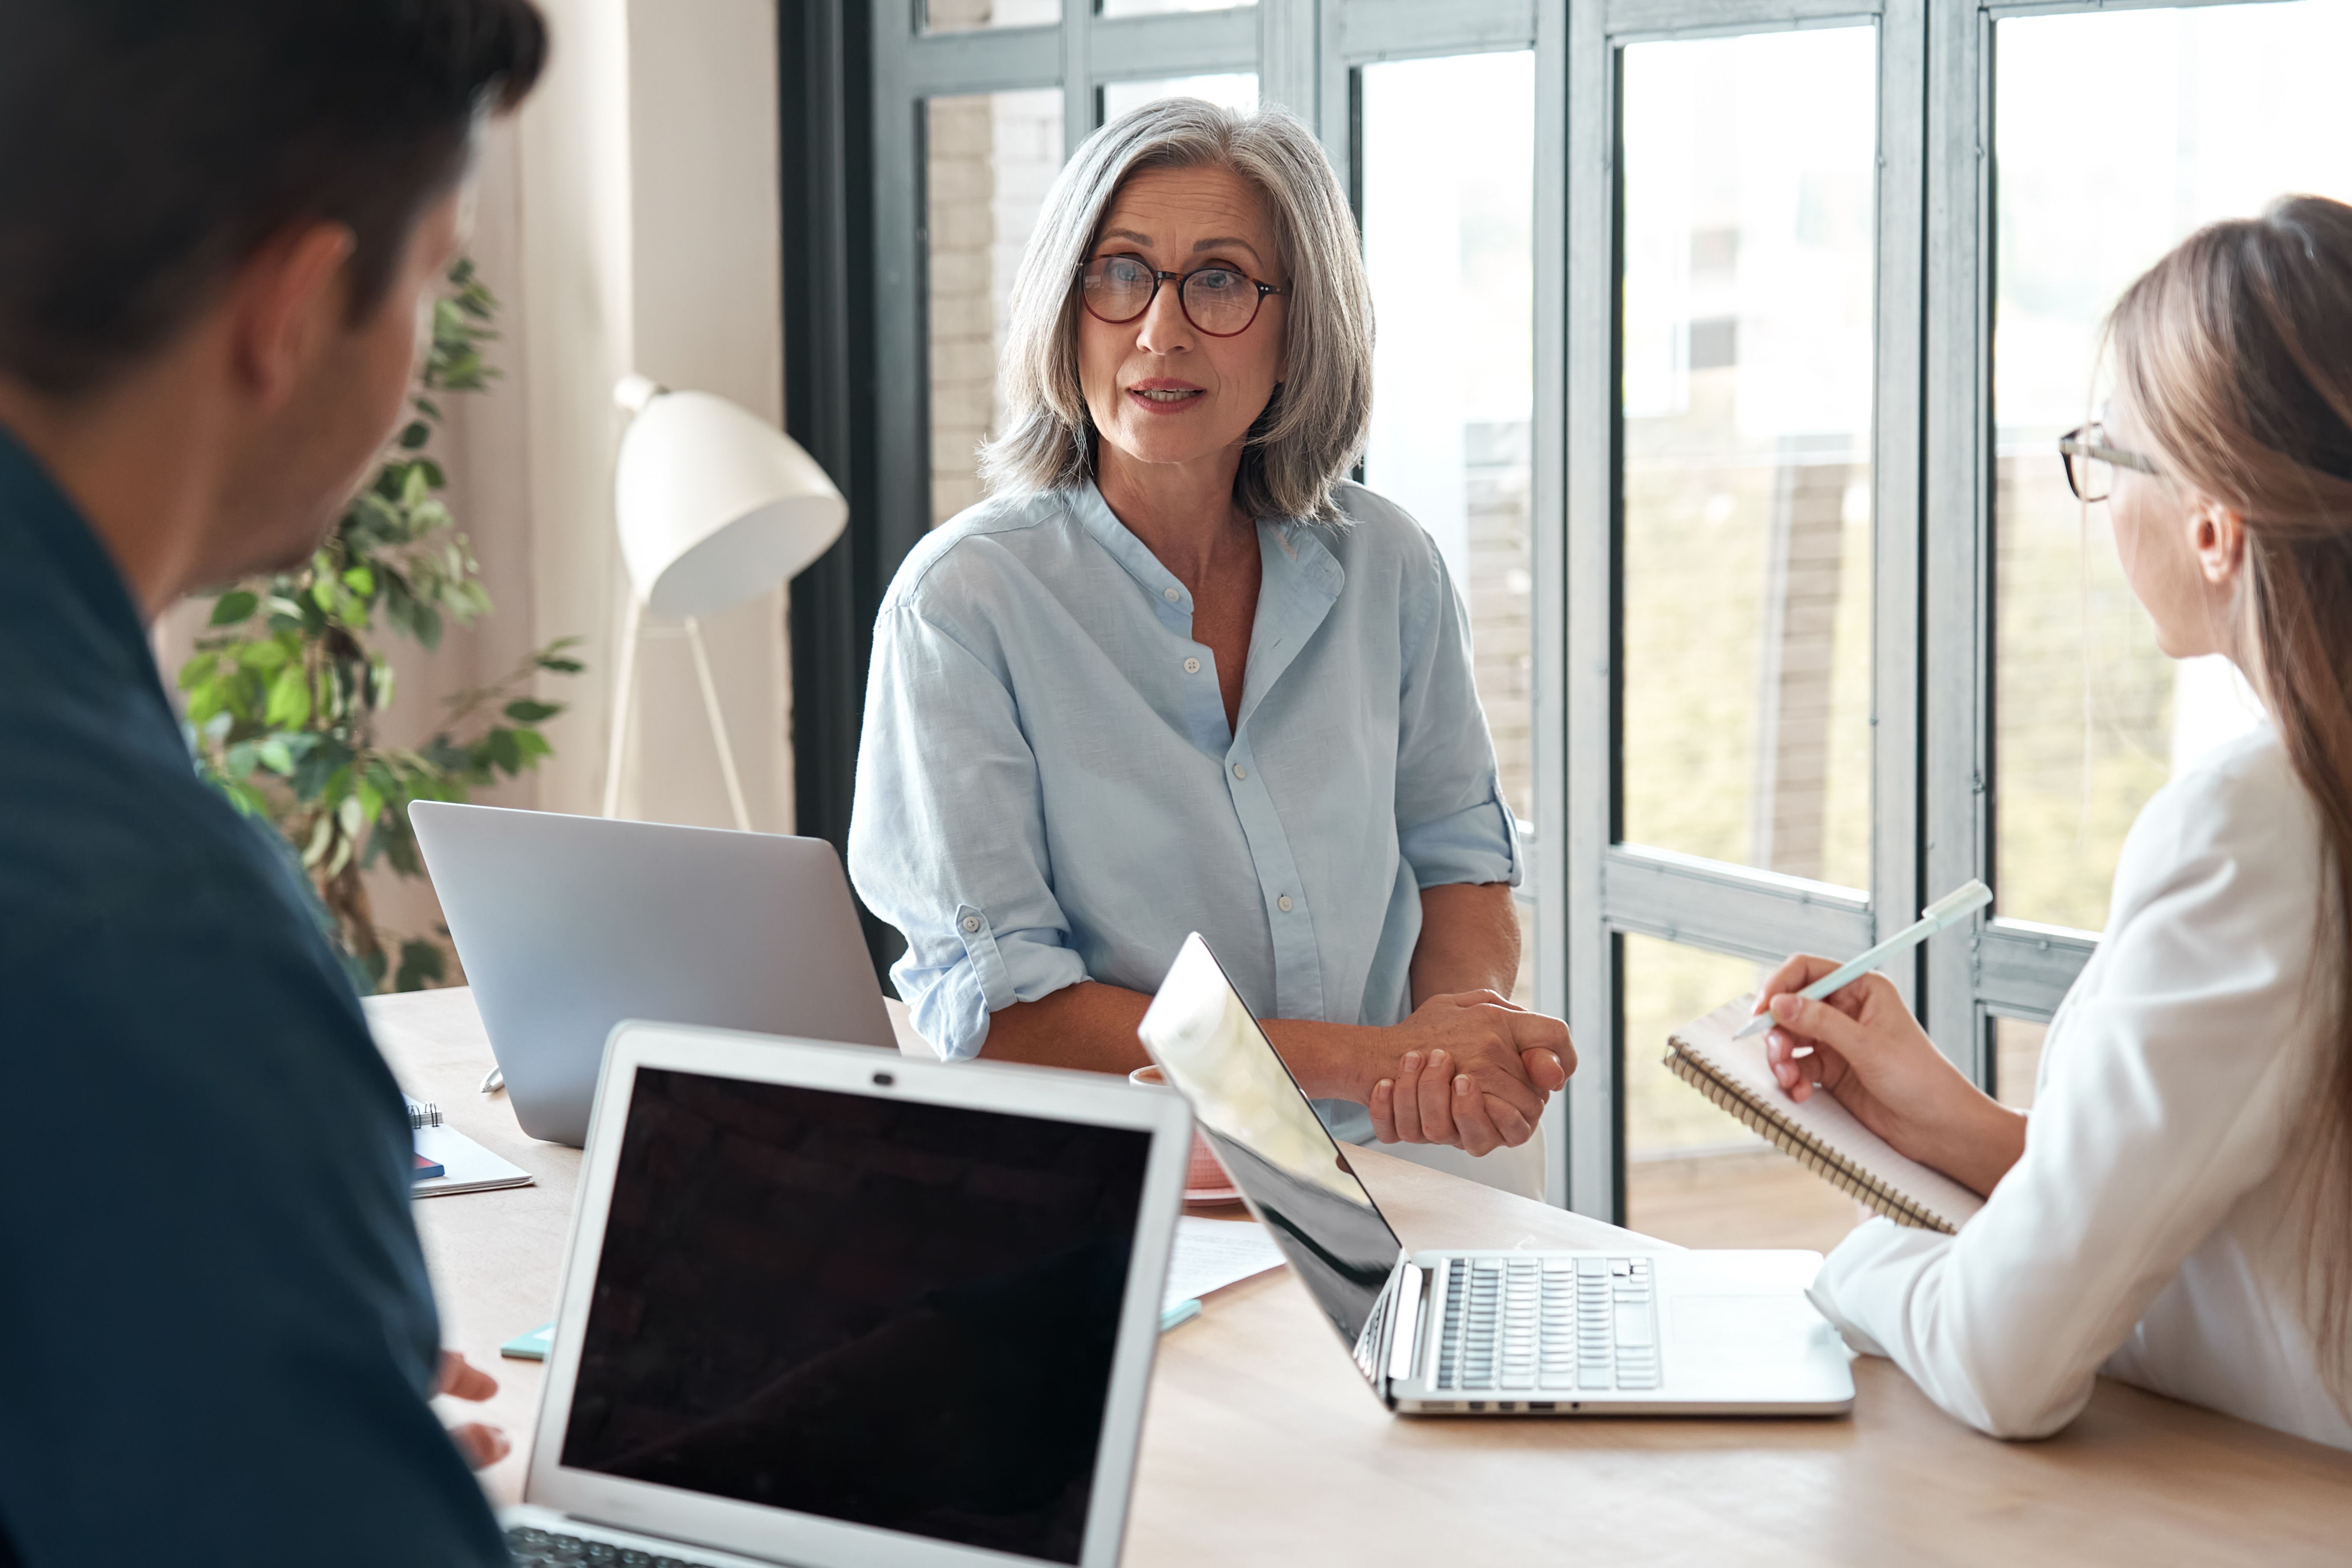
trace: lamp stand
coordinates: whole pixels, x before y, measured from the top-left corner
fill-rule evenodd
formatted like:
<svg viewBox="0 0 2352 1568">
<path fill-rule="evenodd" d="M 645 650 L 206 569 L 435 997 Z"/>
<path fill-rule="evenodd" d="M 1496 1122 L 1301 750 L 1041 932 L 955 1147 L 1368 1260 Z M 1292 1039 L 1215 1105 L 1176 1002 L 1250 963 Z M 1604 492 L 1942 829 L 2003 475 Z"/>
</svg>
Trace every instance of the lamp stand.
<svg viewBox="0 0 2352 1568">
<path fill-rule="evenodd" d="M 634 695 L 636 648 L 641 634 L 645 605 L 635 594 L 630 595 L 614 685 L 612 738 L 605 780 L 602 815 L 608 819 L 617 816 L 621 775 Z M 681 623 L 694 659 L 698 684 L 737 829 L 751 831 L 747 801 L 740 781 L 698 619 L 688 616 Z"/>
<path fill-rule="evenodd" d="M 745 795 L 741 786 L 697 617 L 686 617 L 683 624 L 691 648 L 707 713 L 738 829 L 749 833 L 751 826 Z"/>
</svg>

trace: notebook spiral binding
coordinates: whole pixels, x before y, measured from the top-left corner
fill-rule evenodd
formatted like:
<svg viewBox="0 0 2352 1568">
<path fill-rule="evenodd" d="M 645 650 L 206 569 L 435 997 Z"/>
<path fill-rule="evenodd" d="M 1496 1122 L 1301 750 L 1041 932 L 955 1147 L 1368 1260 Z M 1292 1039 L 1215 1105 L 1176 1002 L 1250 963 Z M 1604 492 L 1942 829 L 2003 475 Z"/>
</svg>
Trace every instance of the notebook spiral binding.
<svg viewBox="0 0 2352 1568">
<path fill-rule="evenodd" d="M 1663 1061 L 1667 1068 L 1706 1097 L 1709 1100 L 1825 1180 L 1879 1214 L 1907 1226 L 1956 1235 L 1958 1226 L 1888 1189 L 1818 1143 L 1809 1133 L 1774 1116 L 1769 1109 L 1752 1104 L 1670 1043 Z"/>
</svg>

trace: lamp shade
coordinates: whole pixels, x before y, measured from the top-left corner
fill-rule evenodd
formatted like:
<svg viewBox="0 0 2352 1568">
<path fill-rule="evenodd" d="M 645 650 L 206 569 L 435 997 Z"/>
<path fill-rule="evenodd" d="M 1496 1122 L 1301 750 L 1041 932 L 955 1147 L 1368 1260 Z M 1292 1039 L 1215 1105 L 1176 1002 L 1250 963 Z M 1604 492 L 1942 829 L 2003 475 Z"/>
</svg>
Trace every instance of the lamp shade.
<svg viewBox="0 0 2352 1568">
<path fill-rule="evenodd" d="M 710 615 L 786 582 L 827 550 L 846 524 L 847 505 L 823 468 L 783 432 L 724 397 L 697 391 L 664 391 L 634 375 L 615 389 L 618 401 L 639 409 L 621 441 L 615 477 L 615 516 L 626 566 L 646 607 L 658 616 L 680 619 Z"/>
</svg>

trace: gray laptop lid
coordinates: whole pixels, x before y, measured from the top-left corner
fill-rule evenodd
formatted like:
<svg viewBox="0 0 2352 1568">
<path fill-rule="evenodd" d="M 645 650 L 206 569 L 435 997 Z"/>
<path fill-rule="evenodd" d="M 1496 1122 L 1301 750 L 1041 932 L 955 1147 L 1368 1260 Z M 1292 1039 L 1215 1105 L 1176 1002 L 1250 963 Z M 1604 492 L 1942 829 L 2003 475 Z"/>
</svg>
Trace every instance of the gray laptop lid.
<svg viewBox="0 0 2352 1568">
<path fill-rule="evenodd" d="M 1377 1389 L 1384 1360 L 1376 1353 L 1386 1302 L 1404 1252 L 1401 1243 L 1199 933 L 1184 942 L 1139 1026 L 1140 1038 L 1171 1083 L 1192 1105 L 1197 1130 L 1209 1139 L 1227 1171 Z"/>
<path fill-rule="evenodd" d="M 535 1137 L 578 1146 L 584 1139 L 605 1039 L 623 1018 L 645 1018 L 896 1049 L 895 1038 L 836 851 L 824 840 L 423 802 L 410 808 L 419 844 L 523 1131 Z"/>
</svg>

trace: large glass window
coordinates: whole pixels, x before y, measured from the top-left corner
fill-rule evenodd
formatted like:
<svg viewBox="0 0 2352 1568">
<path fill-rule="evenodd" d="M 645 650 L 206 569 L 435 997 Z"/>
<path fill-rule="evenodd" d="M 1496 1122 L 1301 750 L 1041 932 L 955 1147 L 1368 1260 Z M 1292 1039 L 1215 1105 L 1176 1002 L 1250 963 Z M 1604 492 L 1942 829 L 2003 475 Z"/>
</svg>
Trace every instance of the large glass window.
<svg viewBox="0 0 2352 1568">
<path fill-rule="evenodd" d="M 1518 51 L 1374 64 L 1360 71 L 1360 159 L 1363 247 L 1378 324 L 1372 427 L 1363 465 L 1366 483 L 1412 513 L 1432 535 L 1470 610 L 1477 693 L 1493 735 L 1506 802 L 1523 821 L 1534 819 L 1532 552 L 1534 56 Z M 1522 957 L 1514 998 L 1532 1006 L 1538 936 L 1529 901 L 1521 901 Z"/>
<path fill-rule="evenodd" d="M 2352 152 L 2340 72 L 2352 53 L 2352 7 L 2328 0 L 2281 4 L 2023 17 L 1998 24 L 1995 125 L 1998 260 L 1992 363 L 1996 423 L 1995 844 L 1997 909 L 2011 918 L 2096 930 L 2105 924 L 2112 873 L 2126 830 L 2147 799 L 2176 769 L 2257 721 L 2258 708 L 2237 673 L 2219 658 L 2176 663 L 2163 655 L 2119 568 L 2104 505 L 2081 506 L 2068 491 L 2054 448 L 2057 435 L 2095 416 L 2105 392 L 2095 367 L 2104 316 L 2130 280 L 2200 224 L 2251 214 L 2289 191 L 2352 197 Z M 2007 1094 L 2013 1056 L 2029 1089 L 2031 1057 L 2003 1044 L 2001 1082 Z"/>
<path fill-rule="evenodd" d="M 1377 64 L 1361 72 L 1362 237 L 1378 322 L 1373 420 L 1364 463 L 1365 483 L 1411 512 L 1432 535 L 1471 610 L 1478 693 L 1496 742 L 1507 801 L 1522 819 L 1533 819 L 1531 478 L 1534 77 L 1531 54 L 1519 52 Z"/>
<path fill-rule="evenodd" d="M 1747 988 L 1778 952 L 1859 951 L 1966 876 L 1992 880 L 2000 915 L 1894 966 L 1944 1046 L 2012 1104 L 2030 1100 L 2044 1020 L 2091 950 L 2124 832 L 2149 795 L 2187 761 L 2253 721 L 2251 697 L 2225 665 L 2166 661 L 2120 575 L 2104 513 L 2066 495 L 2053 437 L 2096 415 L 2098 328 L 2121 288 L 2195 226 L 2299 190 L 2352 198 L 2352 151 L 2336 79 L 2352 48 L 2348 0 L 2247 0 L 2162 9 L 2075 0 L 1888 6 L 1874 24 L 1822 26 L 1800 0 L 1505 7 L 1301 0 L 1256 15 L 1217 0 L 931 0 L 872 8 L 876 354 L 843 352 L 839 402 L 871 395 L 874 479 L 852 512 L 867 542 L 853 626 L 920 531 L 978 499 L 973 451 L 996 426 L 1005 295 L 1048 180 L 1088 123 L 1168 94 L 1289 104 L 1315 129 L 1357 198 L 1379 329 L 1366 479 L 1427 527 L 1471 606 L 1478 684 L 1511 807 L 1531 826 L 1525 1001 L 1569 1016 L 1585 1050 L 1551 1190 L 1688 1243 L 1833 1238 L 1849 1221 L 1828 1189 L 1780 1160 L 1657 1067 L 1666 1030 Z M 846 643 L 827 700 L 853 712 L 864 664 Z M 848 798 L 848 754 L 803 811 Z"/>
<path fill-rule="evenodd" d="M 1857 888 L 1870 880 L 1871 511 L 1876 58 L 1874 30 L 1862 27 L 1632 45 L 1623 51 L 1622 817 L 1625 840 Z"/>
<path fill-rule="evenodd" d="M 998 429 L 1002 405 L 998 384 L 1013 279 L 1062 157 L 1063 94 L 1052 89 L 933 98 L 925 104 L 928 307 L 931 523 L 942 522 L 983 498 L 976 467 L 978 446 Z"/>
</svg>

